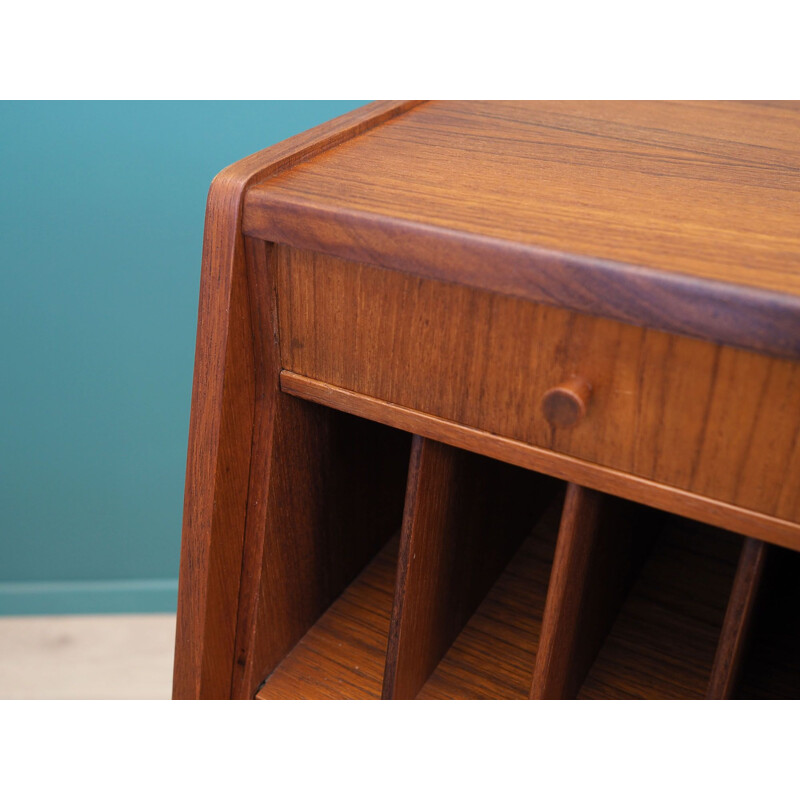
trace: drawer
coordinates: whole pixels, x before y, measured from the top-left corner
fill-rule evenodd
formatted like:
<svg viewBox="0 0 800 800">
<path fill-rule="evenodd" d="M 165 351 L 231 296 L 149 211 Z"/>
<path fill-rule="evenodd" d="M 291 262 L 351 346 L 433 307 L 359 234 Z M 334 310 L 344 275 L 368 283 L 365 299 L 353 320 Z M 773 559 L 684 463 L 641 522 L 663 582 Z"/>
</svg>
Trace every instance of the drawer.
<svg viewBox="0 0 800 800">
<path fill-rule="evenodd" d="M 374 398 L 662 484 L 792 522 L 800 522 L 800 363 L 455 285 L 282 246 L 275 246 L 282 367 L 286 370 Z M 547 394 L 553 402 L 548 415 L 544 399 Z"/>
</svg>

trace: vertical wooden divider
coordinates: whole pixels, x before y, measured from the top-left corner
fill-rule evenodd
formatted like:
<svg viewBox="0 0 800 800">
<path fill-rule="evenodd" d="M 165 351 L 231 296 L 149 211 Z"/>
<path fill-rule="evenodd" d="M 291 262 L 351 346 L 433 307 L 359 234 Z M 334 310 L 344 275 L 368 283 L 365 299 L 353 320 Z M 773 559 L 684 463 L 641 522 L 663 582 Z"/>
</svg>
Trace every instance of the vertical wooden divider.
<svg viewBox="0 0 800 800">
<path fill-rule="evenodd" d="M 279 357 L 274 315 L 275 289 L 272 272 L 253 274 L 268 265 L 266 242 L 242 236 L 244 194 L 255 184 L 408 111 L 415 104 L 378 101 L 238 161 L 218 174 L 210 187 L 206 210 L 185 490 L 173 686 L 174 699 L 229 698 L 242 666 L 240 601 L 249 604 L 257 587 L 239 574 L 244 569 L 252 580 L 259 567 L 245 562 L 248 553 L 258 549 L 258 533 L 250 518 L 262 514 L 249 490 L 261 480 L 268 481 L 273 427 L 288 422 L 280 413 Z"/>
<path fill-rule="evenodd" d="M 235 646 L 230 696 L 235 699 L 251 699 L 264 679 L 395 532 L 401 519 L 409 441 L 408 434 L 287 395 L 279 390 L 275 327 L 277 318 L 274 282 L 278 256 L 275 247 L 250 238 L 246 239 L 256 358 L 256 407 Z"/>
<path fill-rule="evenodd" d="M 620 499 L 570 483 L 567 489 L 545 606 L 540 639 L 533 675 L 530 699 L 574 699 L 650 549 L 652 538 L 647 521 L 649 510 Z"/>
<path fill-rule="evenodd" d="M 386 699 L 413 699 L 502 571 L 556 491 L 557 484 L 546 477 L 414 435 L 412 445 L 394 599 L 382 696 Z"/>
<path fill-rule="evenodd" d="M 706 699 L 728 699 L 733 696 L 744 653 L 746 649 L 754 611 L 757 601 L 769 548 L 769 544 L 746 536 L 743 543 L 713 664 Z"/>
</svg>

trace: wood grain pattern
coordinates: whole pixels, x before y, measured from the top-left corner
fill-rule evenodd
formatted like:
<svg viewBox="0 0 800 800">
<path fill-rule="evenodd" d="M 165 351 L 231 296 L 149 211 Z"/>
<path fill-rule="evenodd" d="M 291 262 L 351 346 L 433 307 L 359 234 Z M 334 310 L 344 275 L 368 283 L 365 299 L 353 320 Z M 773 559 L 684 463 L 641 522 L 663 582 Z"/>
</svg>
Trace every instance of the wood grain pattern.
<svg viewBox="0 0 800 800">
<path fill-rule="evenodd" d="M 249 190 L 243 224 L 250 235 L 338 256 L 628 322 L 782 356 L 800 356 L 800 103 L 781 108 L 745 103 L 590 102 L 459 102 L 430 102 L 358 139 Z"/>
<path fill-rule="evenodd" d="M 615 625 L 579 694 L 582 699 L 703 698 L 739 550 L 737 536 L 676 518 L 652 521 L 660 533 L 649 559 L 621 611 Z M 418 699 L 525 699 L 529 692 L 562 504 L 559 497 L 541 518 L 418 694 Z M 258 699 L 375 699 L 379 696 L 395 578 L 396 536 L 274 671 L 257 695 Z M 800 593 L 795 576 L 799 554 L 781 550 L 775 582 L 765 584 L 769 602 L 764 611 L 776 612 L 784 605 L 785 613 L 758 614 L 754 627 L 754 647 L 743 669 L 742 696 L 800 698 L 800 651 L 794 631 Z"/>
<path fill-rule="evenodd" d="M 413 699 L 531 529 L 555 490 L 555 484 L 541 475 L 415 436 L 412 448 L 393 611 L 383 690 L 384 699 Z"/>
<path fill-rule="evenodd" d="M 706 697 L 710 699 L 729 699 L 733 697 L 742 660 L 744 656 L 769 548 L 765 543 L 748 537 L 744 539 L 740 556 L 713 664 Z"/>
<path fill-rule="evenodd" d="M 417 699 L 527 699 L 539 640 L 542 618 L 563 502 L 563 492 L 559 492 L 553 499 L 509 564 L 419 693 Z"/>
<path fill-rule="evenodd" d="M 246 534 L 242 560 L 235 657 L 230 693 L 233 698 L 251 699 L 262 680 L 282 659 L 401 524 L 409 438 L 395 429 L 380 427 L 280 393 L 274 354 L 276 347 L 276 295 L 272 281 L 275 272 L 274 248 L 248 238 L 250 296 L 256 357 L 257 411 L 252 450 Z"/>
<path fill-rule="evenodd" d="M 419 693 L 418 699 L 523 699 L 527 698 L 563 499 L 561 492 L 554 497 L 532 531 Z M 398 541 L 394 538 L 274 671 L 257 694 L 257 699 L 375 699 L 379 696 L 395 581 L 395 565 Z"/>
<path fill-rule="evenodd" d="M 644 513 L 645 509 L 570 483 L 567 488 L 543 619 L 541 636 L 532 679 L 530 699 L 574 699 L 617 616 L 619 610 L 651 546 L 654 532 Z"/>
<path fill-rule="evenodd" d="M 280 401 L 269 459 L 263 510 L 254 516 L 255 546 L 248 549 L 242 586 L 248 590 L 249 602 L 243 600 L 232 694 L 233 698 L 252 699 L 257 687 L 401 525 L 409 440 L 403 433 L 286 396 Z"/>
<path fill-rule="evenodd" d="M 722 530 L 699 525 L 679 518 L 671 518 L 662 523 L 651 553 L 628 596 L 578 695 L 578 699 L 703 699 L 705 695 L 739 552 L 738 537 Z"/>
<path fill-rule="evenodd" d="M 230 692 L 247 499 L 251 444 L 256 414 L 256 367 L 250 316 L 245 245 L 242 233 L 242 205 L 245 192 L 252 184 L 341 143 L 407 110 L 411 104 L 381 102 L 355 111 L 242 160 L 222 171 L 214 180 L 209 192 L 206 214 L 186 477 L 173 694 L 175 698 L 228 697 Z M 277 380 L 277 359 L 271 360 L 274 387 Z"/>
<path fill-rule="evenodd" d="M 211 186 L 207 210 L 186 485 L 173 695 L 177 698 L 252 697 L 266 675 L 263 697 L 377 697 L 385 670 L 385 696 L 525 696 L 618 697 L 730 696 L 738 663 L 740 696 L 798 696 L 797 555 L 775 547 L 777 569 L 764 568 L 762 605 L 754 607 L 758 558 L 744 559 L 734 583 L 737 537 L 683 520 L 669 523 L 604 639 L 632 569 L 630 533 L 601 525 L 622 502 L 594 494 L 603 491 L 800 551 L 800 104 L 684 103 L 376 103 L 224 169 Z M 522 536 L 481 538 L 515 504 L 500 501 L 494 476 L 523 475 L 509 464 L 572 481 L 571 491 L 545 612 L 544 592 L 553 536 L 531 535 L 473 615 L 474 609 Z M 399 524 L 410 436 L 421 435 L 401 550 L 391 638 L 389 621 L 396 545 L 385 543 Z M 742 635 L 752 617 L 753 652 L 743 657 Z M 557 392 L 578 378 L 591 394 Z"/>
<path fill-rule="evenodd" d="M 350 391 L 289 372 L 283 371 L 281 375 L 281 387 L 287 393 L 448 444 L 601 491 L 787 547 L 800 549 L 800 528 L 797 524 L 664 485 L 638 477 L 523 443 Z"/>
<path fill-rule="evenodd" d="M 330 607 L 269 676 L 256 694 L 256 699 L 264 700 L 281 699 L 378 699 L 381 695 L 397 560 L 398 537 L 394 536 L 356 579 Z"/>
<path fill-rule="evenodd" d="M 766 356 L 438 282 L 290 248 L 277 247 L 282 364 L 285 369 L 339 387 L 539 447 L 546 448 L 697 494 L 774 516 L 797 509 L 800 492 L 800 363 Z M 572 427 L 552 427 L 541 406 L 544 395 L 576 374 L 593 388 L 585 417 Z"/>
</svg>

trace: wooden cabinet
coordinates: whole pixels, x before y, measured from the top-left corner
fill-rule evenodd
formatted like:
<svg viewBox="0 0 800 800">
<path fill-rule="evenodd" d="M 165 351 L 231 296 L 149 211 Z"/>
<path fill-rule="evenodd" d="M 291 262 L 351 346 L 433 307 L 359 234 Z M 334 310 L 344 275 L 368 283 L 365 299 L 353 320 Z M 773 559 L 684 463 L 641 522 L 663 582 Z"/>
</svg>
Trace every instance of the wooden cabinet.
<svg viewBox="0 0 800 800">
<path fill-rule="evenodd" d="M 799 695 L 800 650 L 791 620 L 798 605 L 800 518 L 800 106 L 753 103 L 570 103 L 435 102 L 374 104 L 234 164 L 215 178 L 208 200 L 187 475 L 174 691 L 175 697 L 710 697 Z"/>
</svg>

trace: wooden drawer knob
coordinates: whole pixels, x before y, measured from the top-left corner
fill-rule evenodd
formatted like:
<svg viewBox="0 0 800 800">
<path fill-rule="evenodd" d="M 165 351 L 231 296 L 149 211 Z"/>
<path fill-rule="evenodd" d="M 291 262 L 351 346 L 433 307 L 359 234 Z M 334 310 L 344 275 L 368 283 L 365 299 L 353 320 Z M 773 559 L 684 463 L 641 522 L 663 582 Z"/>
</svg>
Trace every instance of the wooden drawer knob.
<svg viewBox="0 0 800 800">
<path fill-rule="evenodd" d="M 563 383 L 549 390 L 543 395 L 542 408 L 545 417 L 550 425 L 555 428 L 566 428 L 575 424 L 585 416 L 592 389 L 591 385 L 582 378 L 572 377 Z"/>
</svg>

